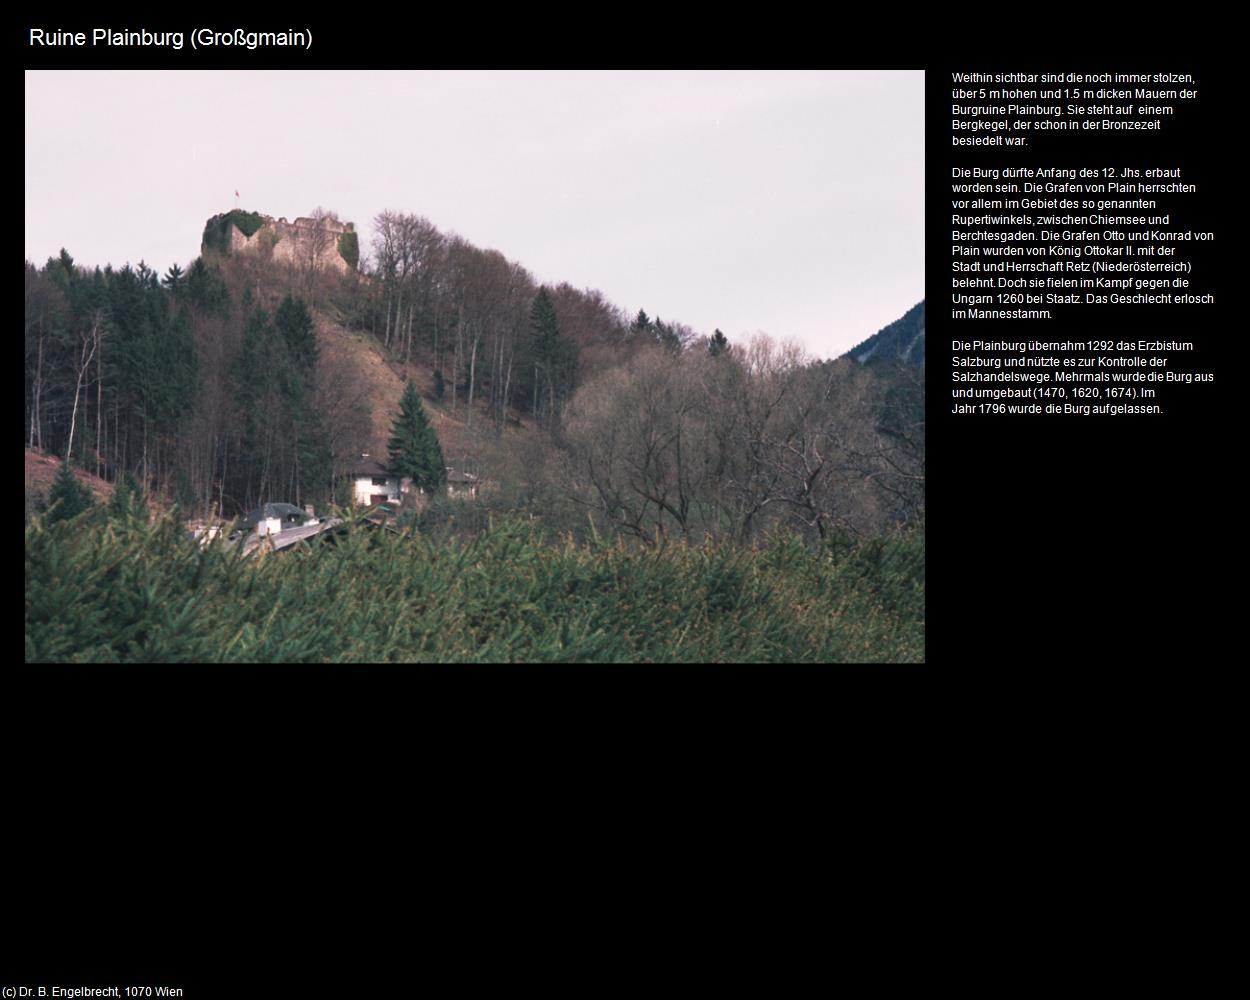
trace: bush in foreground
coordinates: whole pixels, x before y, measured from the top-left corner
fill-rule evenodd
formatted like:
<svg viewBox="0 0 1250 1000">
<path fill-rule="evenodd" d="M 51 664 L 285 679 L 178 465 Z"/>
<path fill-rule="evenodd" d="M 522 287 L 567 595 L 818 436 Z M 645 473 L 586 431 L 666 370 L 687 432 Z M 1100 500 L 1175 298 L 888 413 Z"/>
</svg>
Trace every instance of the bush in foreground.
<svg viewBox="0 0 1250 1000">
<path fill-rule="evenodd" d="M 250 559 L 218 542 L 202 548 L 190 543 L 175 522 L 112 522 L 87 533 L 36 519 L 25 531 L 25 656 L 27 661 L 483 662 L 759 662 L 918 661 L 924 658 L 924 535 L 880 537 L 859 544 L 837 557 L 808 550 L 792 537 L 750 549 L 674 546 L 653 550 L 606 544 L 551 544 L 531 524 L 514 519 L 493 526 L 475 538 L 430 542 L 422 537 L 357 527 L 336 541 Z"/>
</svg>

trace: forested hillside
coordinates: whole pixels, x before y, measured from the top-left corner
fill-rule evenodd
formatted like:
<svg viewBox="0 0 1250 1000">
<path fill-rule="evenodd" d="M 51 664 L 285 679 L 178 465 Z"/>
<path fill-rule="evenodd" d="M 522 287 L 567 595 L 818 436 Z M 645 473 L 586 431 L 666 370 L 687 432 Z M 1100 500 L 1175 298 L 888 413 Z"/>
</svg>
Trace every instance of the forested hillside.
<svg viewBox="0 0 1250 1000">
<path fill-rule="evenodd" d="M 908 311 L 904 315 L 849 351 L 846 355 L 864 364 L 885 365 L 902 363 L 923 364 L 925 359 L 925 303 L 922 301 Z"/>
</svg>

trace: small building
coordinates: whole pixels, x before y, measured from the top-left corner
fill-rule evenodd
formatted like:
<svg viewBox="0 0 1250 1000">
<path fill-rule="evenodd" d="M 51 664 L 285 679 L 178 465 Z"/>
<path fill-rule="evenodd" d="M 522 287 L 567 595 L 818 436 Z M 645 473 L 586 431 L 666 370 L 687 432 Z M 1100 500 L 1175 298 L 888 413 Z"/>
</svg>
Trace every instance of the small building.
<svg viewBox="0 0 1250 1000">
<path fill-rule="evenodd" d="M 418 507 L 424 506 L 426 490 L 416 487 L 408 477 L 401 478 L 391 474 L 383 464 L 365 453 L 351 468 L 348 474 L 352 483 L 352 500 L 356 505 L 370 507 L 382 504 L 399 505 L 406 494 L 414 494 L 414 501 Z M 480 480 L 475 474 L 460 471 L 447 466 L 446 495 L 453 499 L 472 499 L 477 497 Z"/>
<path fill-rule="evenodd" d="M 273 534 L 314 521 L 315 517 L 306 509 L 287 503 L 274 502 L 265 504 L 253 510 L 238 521 L 237 530 L 242 533 L 255 532 L 261 536 Z"/>
<path fill-rule="evenodd" d="M 462 499 L 476 499 L 479 482 L 477 476 L 448 467 L 447 472 L 447 493 L 449 498 Z"/>
<path fill-rule="evenodd" d="M 310 541 L 316 538 L 329 538 L 332 542 L 334 533 L 346 530 L 343 519 L 332 517 L 323 519 L 314 519 L 304 524 L 284 528 L 277 531 L 249 535 L 242 543 L 244 555 L 265 549 L 276 552 L 286 549 L 301 541 Z"/>
<path fill-rule="evenodd" d="M 261 551 L 279 551 L 302 541 L 339 529 L 344 522 L 336 518 L 318 518 L 311 506 L 300 507 L 287 503 L 267 503 L 236 520 L 234 527 L 226 540 L 227 544 L 239 547 L 245 556 Z M 193 537 L 203 545 L 215 537 L 214 525 L 207 529 L 195 532 Z"/>
<path fill-rule="evenodd" d="M 349 476 L 352 482 L 352 499 L 355 504 L 363 506 L 373 506 L 385 503 L 399 504 L 403 491 L 400 478 L 390 474 L 382 464 L 365 452 L 349 471 Z"/>
</svg>

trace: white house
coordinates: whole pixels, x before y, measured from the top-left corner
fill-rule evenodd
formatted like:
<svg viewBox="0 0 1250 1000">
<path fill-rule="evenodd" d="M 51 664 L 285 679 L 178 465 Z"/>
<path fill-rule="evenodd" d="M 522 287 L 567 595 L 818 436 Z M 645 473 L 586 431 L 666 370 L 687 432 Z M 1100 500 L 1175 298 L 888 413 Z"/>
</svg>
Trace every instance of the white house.
<svg viewBox="0 0 1250 1000">
<path fill-rule="evenodd" d="M 384 465 L 364 453 L 348 472 L 352 482 L 352 499 L 355 504 L 369 507 L 381 504 L 399 504 L 403 496 L 414 488 L 411 480 L 390 475 Z M 452 498 L 476 498 L 480 482 L 476 475 L 447 467 L 446 494 Z M 417 488 L 417 493 L 424 494 L 424 490 Z"/>
</svg>

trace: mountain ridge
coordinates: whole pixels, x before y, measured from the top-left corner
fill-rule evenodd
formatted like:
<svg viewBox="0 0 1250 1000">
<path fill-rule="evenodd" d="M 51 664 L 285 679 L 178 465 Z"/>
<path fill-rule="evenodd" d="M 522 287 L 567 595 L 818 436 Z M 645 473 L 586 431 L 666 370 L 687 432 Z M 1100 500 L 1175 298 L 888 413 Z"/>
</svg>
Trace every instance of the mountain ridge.
<svg viewBox="0 0 1250 1000">
<path fill-rule="evenodd" d="M 872 363 L 877 364 L 898 361 L 916 365 L 923 364 L 925 359 L 925 301 L 921 300 L 901 317 L 846 352 L 842 357 L 850 357 L 862 364 Z"/>
</svg>

